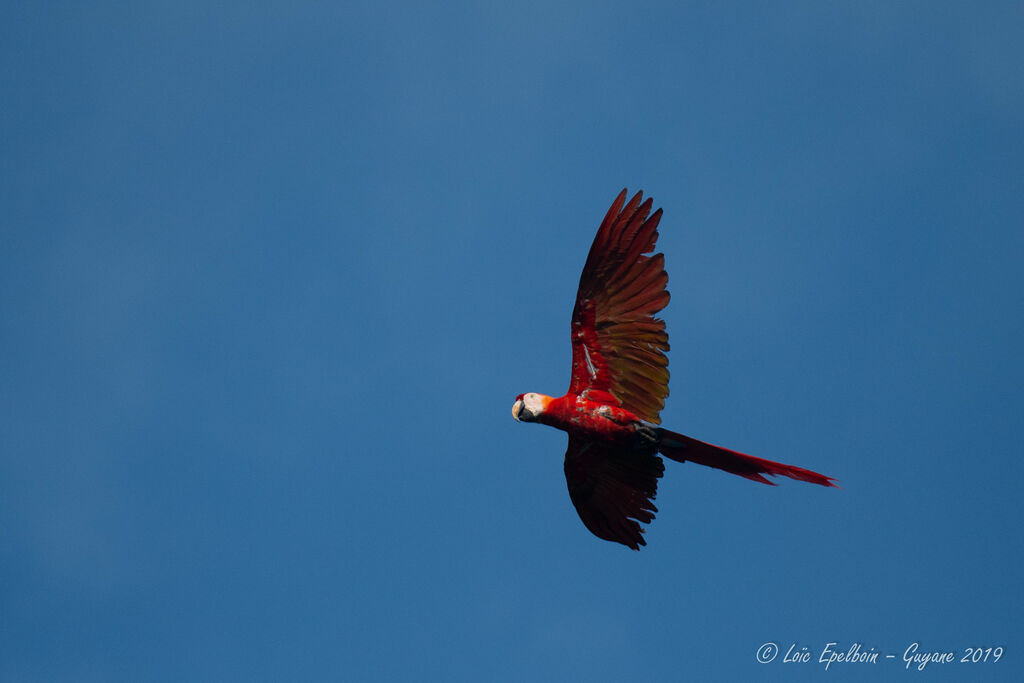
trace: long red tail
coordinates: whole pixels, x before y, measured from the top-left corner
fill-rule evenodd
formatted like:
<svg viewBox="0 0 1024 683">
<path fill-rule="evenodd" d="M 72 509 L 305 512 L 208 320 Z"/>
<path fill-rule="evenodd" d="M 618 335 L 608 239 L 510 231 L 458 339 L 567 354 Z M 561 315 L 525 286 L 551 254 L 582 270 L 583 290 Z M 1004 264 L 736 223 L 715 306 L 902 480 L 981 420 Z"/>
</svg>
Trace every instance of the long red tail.
<svg viewBox="0 0 1024 683">
<path fill-rule="evenodd" d="M 688 461 L 723 470 L 756 481 L 772 485 L 776 484 L 761 475 L 783 476 L 828 487 L 836 487 L 833 478 L 802 468 L 755 457 L 706 443 L 666 429 L 658 428 L 660 443 L 659 449 L 662 454 L 671 459 L 680 462 Z"/>
</svg>

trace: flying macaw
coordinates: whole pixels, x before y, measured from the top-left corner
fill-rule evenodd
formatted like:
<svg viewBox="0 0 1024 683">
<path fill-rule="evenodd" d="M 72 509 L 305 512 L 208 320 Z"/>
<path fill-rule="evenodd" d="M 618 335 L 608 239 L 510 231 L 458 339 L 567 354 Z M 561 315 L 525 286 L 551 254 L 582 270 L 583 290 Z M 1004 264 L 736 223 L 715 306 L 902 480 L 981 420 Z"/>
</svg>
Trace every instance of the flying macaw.
<svg viewBox="0 0 1024 683">
<path fill-rule="evenodd" d="M 835 486 L 833 478 L 806 469 L 758 458 L 703 442 L 660 427 L 659 414 L 668 395 L 668 336 L 663 321 L 653 316 L 669 303 L 663 253 L 649 255 L 655 248 L 662 209 L 651 214 L 651 197 L 641 203 L 642 191 L 624 204 L 628 190 L 623 189 L 611 206 L 597 232 L 582 273 L 571 321 L 572 369 L 569 390 L 559 399 L 537 393 L 518 394 L 511 411 L 515 420 L 549 425 L 569 433 L 564 469 L 570 497 L 584 525 L 596 536 L 638 550 L 645 542 L 641 525 L 654 520 L 657 481 L 665 471 L 659 453 L 678 462 L 691 461 L 774 486 L 764 475 L 779 475 L 828 487 Z"/>
</svg>

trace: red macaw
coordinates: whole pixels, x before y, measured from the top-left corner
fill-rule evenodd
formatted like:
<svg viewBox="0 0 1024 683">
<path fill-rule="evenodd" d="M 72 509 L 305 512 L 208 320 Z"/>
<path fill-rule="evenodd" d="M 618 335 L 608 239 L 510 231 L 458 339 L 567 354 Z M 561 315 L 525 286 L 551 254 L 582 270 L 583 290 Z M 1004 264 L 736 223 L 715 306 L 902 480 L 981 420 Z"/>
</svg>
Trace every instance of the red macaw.
<svg viewBox="0 0 1024 683">
<path fill-rule="evenodd" d="M 678 462 L 691 461 L 774 486 L 764 475 L 780 475 L 824 486 L 835 486 L 834 479 L 812 471 L 724 449 L 657 426 L 668 390 L 668 338 L 664 321 L 653 317 L 669 303 L 663 253 L 654 254 L 661 208 L 651 214 L 652 199 L 641 202 L 642 191 L 623 205 L 628 192 L 624 189 L 613 203 L 598 230 L 582 273 L 571 321 L 572 369 L 569 391 L 559 399 L 537 393 L 518 394 L 511 412 L 516 421 L 539 422 L 568 432 L 569 439 L 564 466 L 570 497 L 584 525 L 596 536 L 637 549 L 645 544 L 641 524 L 654 520 L 657 481 L 665 469 L 659 453 Z"/>
</svg>

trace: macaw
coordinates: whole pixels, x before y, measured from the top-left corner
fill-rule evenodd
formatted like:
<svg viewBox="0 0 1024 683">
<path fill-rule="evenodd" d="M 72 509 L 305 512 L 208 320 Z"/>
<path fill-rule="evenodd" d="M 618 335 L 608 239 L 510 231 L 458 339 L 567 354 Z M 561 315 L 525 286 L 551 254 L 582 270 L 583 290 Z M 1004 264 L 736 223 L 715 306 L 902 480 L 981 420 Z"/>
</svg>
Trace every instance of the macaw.
<svg viewBox="0 0 1024 683">
<path fill-rule="evenodd" d="M 766 460 L 723 448 L 659 427 L 661 411 L 668 393 L 668 337 L 664 322 L 654 316 L 669 303 L 663 253 L 653 254 L 662 210 L 651 213 L 652 200 L 639 192 L 626 203 L 627 189 L 623 190 L 612 204 L 596 234 L 581 275 L 571 322 L 572 365 L 570 386 L 565 396 L 554 398 L 537 392 L 517 395 L 511 414 L 516 421 L 541 423 L 566 431 L 569 438 L 564 467 L 570 498 L 585 526 L 596 536 L 637 549 L 646 544 L 641 523 L 650 524 L 658 510 L 653 503 L 664 466 L 659 454 L 679 462 L 688 461 L 722 470 L 762 483 L 775 485 L 763 475 L 779 475 L 828 487 L 836 485 L 833 478 L 803 468 Z"/>
</svg>

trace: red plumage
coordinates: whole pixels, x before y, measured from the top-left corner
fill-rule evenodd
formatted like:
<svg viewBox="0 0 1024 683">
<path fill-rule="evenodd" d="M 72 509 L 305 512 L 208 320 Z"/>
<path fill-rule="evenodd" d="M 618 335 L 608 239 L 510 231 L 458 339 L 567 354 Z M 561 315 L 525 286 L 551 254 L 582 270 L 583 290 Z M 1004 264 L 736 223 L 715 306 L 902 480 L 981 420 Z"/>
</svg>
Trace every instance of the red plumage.
<svg viewBox="0 0 1024 683">
<path fill-rule="evenodd" d="M 713 445 L 659 427 L 661 410 L 668 395 L 668 337 L 663 320 L 654 317 L 669 301 L 663 254 L 653 254 L 662 209 L 651 212 L 652 200 L 638 192 L 627 204 L 625 188 L 613 203 L 598 230 L 582 272 L 571 322 L 572 370 L 569 391 L 558 399 L 535 393 L 517 395 L 512 414 L 518 420 L 540 422 L 569 432 L 569 442 L 564 468 L 571 499 L 582 521 L 596 536 L 637 549 L 645 543 L 641 524 L 654 520 L 657 480 L 665 470 L 659 454 L 680 462 L 691 461 L 771 485 L 766 476 L 783 476 L 824 486 L 835 486 L 833 478 L 802 468 L 766 460 Z"/>
</svg>

